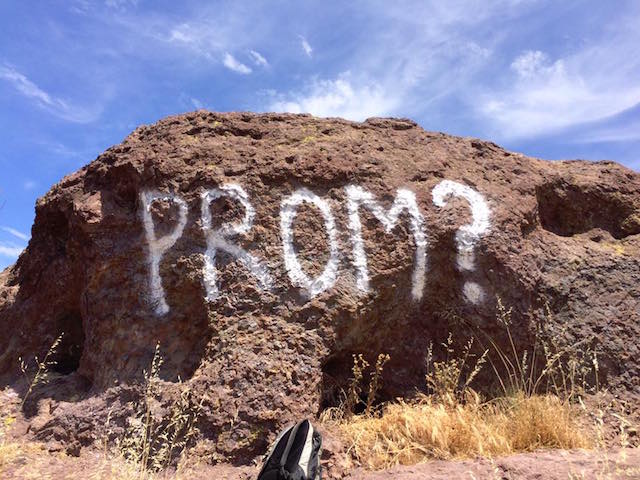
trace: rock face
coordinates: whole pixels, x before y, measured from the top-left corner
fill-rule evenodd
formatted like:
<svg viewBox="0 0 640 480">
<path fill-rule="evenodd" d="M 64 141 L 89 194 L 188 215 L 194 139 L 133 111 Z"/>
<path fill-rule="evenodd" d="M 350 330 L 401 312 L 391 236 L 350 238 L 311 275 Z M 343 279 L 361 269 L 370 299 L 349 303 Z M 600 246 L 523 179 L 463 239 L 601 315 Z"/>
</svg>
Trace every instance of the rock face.
<svg viewBox="0 0 640 480">
<path fill-rule="evenodd" d="M 451 330 L 463 344 L 475 327 L 501 339 L 496 319 L 496 298 L 514 309 L 512 330 L 519 348 L 528 348 L 539 323 L 572 341 L 598 347 L 601 380 L 614 388 L 640 390 L 640 175 L 613 162 L 546 162 L 503 150 L 493 143 L 426 132 L 409 120 L 373 119 L 360 123 L 298 115 L 195 113 L 172 117 L 135 130 L 126 140 L 62 181 L 37 202 L 31 242 L 16 264 L 0 274 L 0 374 L 5 384 L 16 382 L 19 357 L 41 356 L 60 333 L 65 333 L 57 355 L 48 415 L 33 424 L 36 435 L 84 445 L 93 439 L 89 426 L 103 423 L 109 411 L 122 414 L 158 343 L 165 362 L 160 371 L 168 399 L 181 380 L 204 399 L 200 427 L 210 455 L 242 463 L 263 451 L 271 435 L 291 419 L 314 415 L 336 402 L 350 372 L 353 353 L 363 353 L 371 362 L 381 352 L 390 354 L 381 398 L 407 394 L 424 385 L 425 353 L 430 342 L 441 342 Z"/>
</svg>

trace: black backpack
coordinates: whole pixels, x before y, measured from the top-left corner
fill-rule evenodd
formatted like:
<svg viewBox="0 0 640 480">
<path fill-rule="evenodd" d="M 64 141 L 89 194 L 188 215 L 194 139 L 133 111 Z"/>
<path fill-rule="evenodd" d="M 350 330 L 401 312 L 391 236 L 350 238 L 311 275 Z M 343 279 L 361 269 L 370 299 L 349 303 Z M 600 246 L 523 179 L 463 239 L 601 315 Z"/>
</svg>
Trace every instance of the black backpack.
<svg viewBox="0 0 640 480">
<path fill-rule="evenodd" d="M 321 436 L 307 419 L 285 429 L 274 442 L 264 458 L 263 466 L 256 480 L 321 480 L 321 471 L 320 460 L 322 440 Z"/>
</svg>

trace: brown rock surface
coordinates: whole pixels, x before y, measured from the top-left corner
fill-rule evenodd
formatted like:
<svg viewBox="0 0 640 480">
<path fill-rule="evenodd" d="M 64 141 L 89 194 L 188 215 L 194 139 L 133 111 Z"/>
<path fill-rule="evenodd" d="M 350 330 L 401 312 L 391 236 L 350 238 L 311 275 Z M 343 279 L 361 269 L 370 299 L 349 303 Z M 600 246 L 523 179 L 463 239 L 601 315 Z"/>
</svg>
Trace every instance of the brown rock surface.
<svg viewBox="0 0 640 480">
<path fill-rule="evenodd" d="M 129 403 L 140 394 L 136 382 L 150 362 L 157 341 L 166 362 L 160 372 L 167 402 L 179 388 L 178 377 L 198 395 L 206 395 L 200 428 L 211 457 L 242 464 L 262 453 L 271 437 L 291 419 L 315 415 L 335 399 L 350 372 L 351 354 L 363 352 L 372 360 L 380 352 L 390 353 L 383 391 L 384 399 L 413 392 L 423 386 L 424 355 L 430 341 L 440 341 L 451 331 L 466 342 L 470 332 L 450 320 L 458 316 L 500 339 L 495 319 L 496 297 L 513 307 L 516 342 L 524 348 L 530 345 L 538 321 L 570 341 L 598 345 L 601 379 L 612 388 L 640 392 L 640 175 L 613 162 L 543 161 L 508 152 L 490 142 L 426 132 L 409 120 L 371 119 L 361 124 L 301 115 L 193 113 L 169 118 L 138 129 L 78 172 L 67 176 L 38 201 L 30 245 L 15 264 L 0 274 L 0 375 L 5 384 L 16 383 L 19 356 L 42 355 L 60 332 L 66 332 L 57 359 L 57 377 L 40 395 L 50 406 L 26 413 L 34 418 L 31 431 L 42 440 L 55 440 L 74 450 L 95 440 L 109 410 L 114 418 L 126 418 Z M 355 228 L 349 215 L 347 186 L 370 192 L 383 210 L 358 209 L 367 264 L 369 292 L 363 291 L 362 258 L 352 255 Z M 291 246 L 306 278 L 317 280 L 306 287 L 290 258 L 286 267 L 283 240 Z M 444 196 L 443 207 L 434 203 L 434 188 L 449 188 L 469 198 Z M 392 205 L 418 208 L 413 217 L 402 211 L 393 227 Z M 424 285 L 420 282 L 420 248 L 427 241 Z M 149 206 L 146 231 L 144 192 L 160 192 L 169 199 L 146 197 Z M 213 269 L 205 270 L 208 227 Z M 210 207 L 203 209 L 203 193 L 209 190 Z M 242 223 L 252 220 L 252 227 L 242 229 Z M 554 315 L 545 316 L 545 302 Z M 457 240 L 468 242 L 458 251 Z"/>
</svg>

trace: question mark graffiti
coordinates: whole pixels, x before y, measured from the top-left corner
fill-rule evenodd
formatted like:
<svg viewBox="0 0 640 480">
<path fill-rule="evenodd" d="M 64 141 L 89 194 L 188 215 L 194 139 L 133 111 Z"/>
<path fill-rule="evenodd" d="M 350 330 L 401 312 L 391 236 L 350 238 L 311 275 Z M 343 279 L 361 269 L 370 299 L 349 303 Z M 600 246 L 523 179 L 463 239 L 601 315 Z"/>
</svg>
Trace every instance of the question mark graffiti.
<svg viewBox="0 0 640 480">
<path fill-rule="evenodd" d="M 457 264 L 459 271 L 473 271 L 475 267 L 475 247 L 481 236 L 490 229 L 490 208 L 482 195 L 470 187 L 450 180 L 443 180 L 432 190 L 432 198 L 435 205 L 439 207 L 444 207 L 450 197 L 463 197 L 469 204 L 472 216 L 472 222 L 459 228 L 455 236 L 458 251 Z M 484 298 L 484 292 L 482 287 L 474 282 L 468 281 L 464 283 L 463 292 L 466 300 L 473 304 L 479 304 Z"/>
</svg>

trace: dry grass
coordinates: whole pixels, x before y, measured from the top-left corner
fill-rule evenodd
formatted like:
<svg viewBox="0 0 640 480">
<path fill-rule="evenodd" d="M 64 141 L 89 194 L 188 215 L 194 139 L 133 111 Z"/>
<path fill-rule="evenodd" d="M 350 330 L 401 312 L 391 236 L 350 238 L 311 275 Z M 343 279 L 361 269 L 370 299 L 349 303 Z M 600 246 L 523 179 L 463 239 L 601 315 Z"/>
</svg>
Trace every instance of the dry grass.
<svg viewBox="0 0 640 480">
<path fill-rule="evenodd" d="M 80 457 L 72 457 L 59 452 L 55 453 L 49 452 L 44 445 L 34 442 L 0 443 L 0 478 L 63 480 L 188 480 L 204 477 L 197 475 L 197 468 L 178 465 L 177 469 L 169 469 L 161 472 L 141 471 L 138 465 L 132 463 L 119 455 L 96 453 L 88 453 Z"/>
<path fill-rule="evenodd" d="M 594 431 L 585 431 L 585 409 L 580 400 L 582 395 L 597 388 L 598 363 L 596 353 L 582 344 L 566 345 L 562 333 L 553 335 L 540 329 L 536 332 L 536 341 L 530 351 L 518 349 L 511 331 L 511 311 L 498 299 L 498 324 L 505 328 L 507 345 L 504 349 L 492 338 L 479 332 L 465 344 L 457 347 L 451 334 L 441 346 L 441 360 L 434 361 L 433 344 L 426 351 L 427 374 L 425 380 L 425 392 L 410 400 L 397 400 L 375 409 L 373 404 L 382 379 L 382 369 L 389 356 L 381 356 L 370 376 L 369 396 L 364 402 L 359 396 L 367 389 L 362 386 L 369 365 L 362 355 L 354 355 L 353 376 L 340 406 L 323 412 L 320 420 L 340 430 L 349 446 L 349 452 L 359 464 L 371 469 L 382 469 L 400 464 L 409 465 L 432 459 L 452 459 L 496 456 L 547 448 L 571 449 L 596 447 Z M 503 393 L 486 401 L 470 387 L 485 366 L 490 366 Z M 367 405 L 364 413 L 355 415 L 358 403 Z M 588 378 L 595 378 L 595 386 L 589 385 Z"/>
<path fill-rule="evenodd" d="M 574 448 L 586 448 L 592 445 L 575 420 L 575 407 L 552 395 L 520 396 L 484 404 L 476 394 L 465 403 L 440 401 L 431 396 L 423 396 L 412 402 L 401 401 L 388 404 L 379 416 L 356 415 L 340 423 L 339 427 L 350 446 L 351 452 L 361 465 L 371 469 L 381 469 L 400 464 L 407 465 L 423 462 L 430 459 L 444 459 L 478 457 L 489 457 L 533 450 L 544 447 L 569 449 Z"/>
<path fill-rule="evenodd" d="M 20 455 L 21 449 L 20 445 L 16 443 L 11 443 L 7 442 L 3 439 L 0 439 L 0 475 L 4 471 L 5 467 L 9 465 Z"/>
<path fill-rule="evenodd" d="M 183 476 L 181 472 L 171 472 L 167 471 L 161 472 L 154 472 L 140 468 L 138 464 L 133 463 L 118 455 L 109 454 L 100 458 L 96 466 L 88 476 L 86 480 L 161 480 L 165 479 L 178 480 L 186 480 L 188 477 Z"/>
<path fill-rule="evenodd" d="M 154 480 L 158 477 L 151 472 L 141 471 L 137 466 L 118 457 L 106 457 L 89 476 L 88 480 Z"/>
<path fill-rule="evenodd" d="M 140 465 L 132 462 L 116 452 L 89 452 L 79 457 L 68 456 L 61 452 L 49 452 L 44 444 L 37 442 L 19 441 L 5 441 L 0 437 L 0 478 L 40 479 L 59 480 L 190 480 L 195 477 L 197 463 L 179 462 L 176 468 L 167 469 L 161 472 L 153 472 L 149 470 L 140 469 Z"/>
<path fill-rule="evenodd" d="M 8 442 L 6 438 L 6 433 L 7 431 L 15 421 L 15 417 L 2 414 L 4 415 L 0 415 L 0 479 L 2 473 L 6 466 L 12 463 L 20 453 L 20 446 L 13 442 Z"/>
<path fill-rule="evenodd" d="M 144 396 L 134 407 L 135 414 L 127 420 L 127 425 L 123 435 L 115 441 L 115 449 L 111 449 L 107 437 L 104 441 L 105 456 L 119 456 L 135 471 L 139 473 L 139 478 L 146 478 L 147 473 L 162 471 L 179 462 L 180 458 L 199 433 L 197 422 L 200 415 L 204 398 L 198 402 L 187 385 L 180 384 L 180 392 L 176 400 L 170 405 L 163 409 L 159 401 L 161 381 L 159 377 L 159 371 L 163 361 L 157 344 L 149 370 L 144 371 Z M 107 436 L 110 436 L 109 420 L 107 420 Z"/>
<path fill-rule="evenodd" d="M 33 391 L 38 385 L 47 383 L 49 379 L 49 368 L 55 366 L 57 362 L 49 359 L 56 353 L 56 351 L 62 341 L 64 335 L 63 331 L 54 341 L 46 353 L 42 361 L 40 361 L 37 355 L 34 359 L 36 366 L 36 372 L 31 376 L 29 369 L 29 365 L 21 356 L 19 359 L 20 370 L 27 382 L 28 388 L 22 399 L 21 406 L 24 406 L 27 400 Z"/>
<path fill-rule="evenodd" d="M 50 453 L 42 444 L 34 442 L 0 442 L 0 478 L 76 479 L 91 480 L 160 480 L 164 478 L 170 478 L 176 480 L 183 478 L 176 475 L 169 477 L 161 476 L 145 471 L 141 472 L 137 466 L 125 460 L 121 457 L 108 456 L 108 457 L 78 459 L 74 457 L 69 457 L 62 453 Z"/>
</svg>

